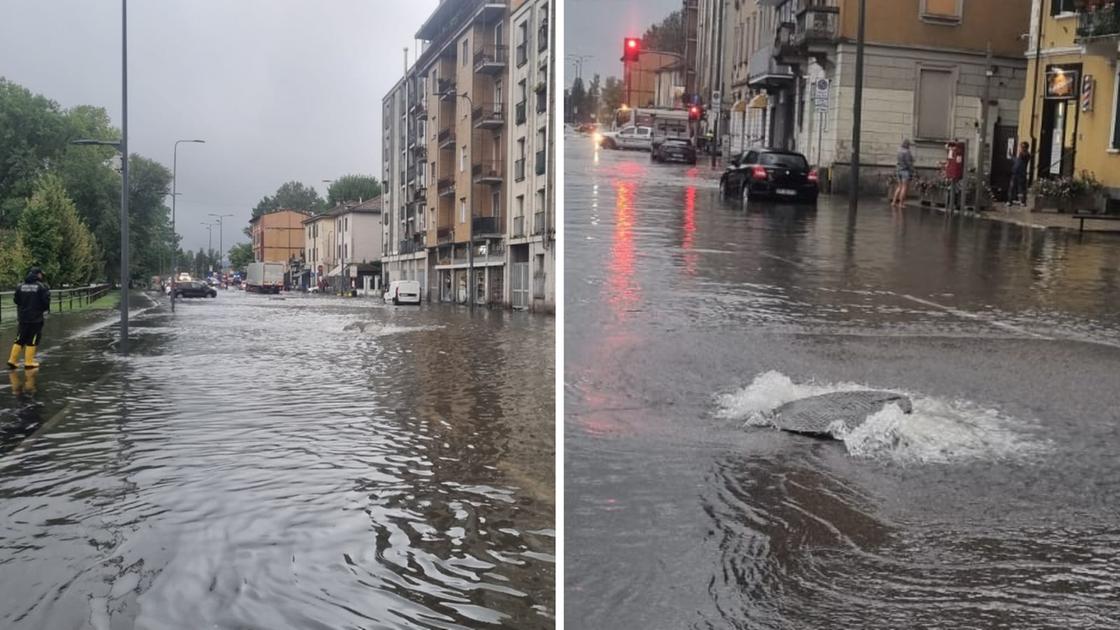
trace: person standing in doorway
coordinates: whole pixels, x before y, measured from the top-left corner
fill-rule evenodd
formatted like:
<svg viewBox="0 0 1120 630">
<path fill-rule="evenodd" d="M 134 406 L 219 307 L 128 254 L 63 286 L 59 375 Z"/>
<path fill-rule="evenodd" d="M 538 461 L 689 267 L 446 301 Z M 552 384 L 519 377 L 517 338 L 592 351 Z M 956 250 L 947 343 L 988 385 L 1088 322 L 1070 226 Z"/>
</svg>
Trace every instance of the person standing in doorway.
<svg viewBox="0 0 1120 630">
<path fill-rule="evenodd" d="M 892 207 L 900 207 L 904 205 L 908 194 L 909 184 L 913 177 L 914 163 L 914 159 L 910 149 L 911 145 L 909 139 L 904 139 L 901 144 L 897 157 L 896 177 L 898 181 L 892 199 Z"/>
<path fill-rule="evenodd" d="M 40 366 L 35 357 L 45 321 L 45 314 L 49 312 L 50 292 L 41 269 L 36 267 L 30 270 L 24 282 L 17 287 L 13 297 L 18 313 L 18 334 L 7 363 L 9 369 L 17 369 L 20 353 L 24 353 L 24 368 L 30 370 Z"/>
<path fill-rule="evenodd" d="M 1008 206 L 1019 204 L 1025 205 L 1025 200 L 1027 185 L 1027 178 L 1033 156 L 1030 151 L 1029 143 L 1022 142 L 1013 162 L 1011 179 L 1008 196 Z"/>
</svg>

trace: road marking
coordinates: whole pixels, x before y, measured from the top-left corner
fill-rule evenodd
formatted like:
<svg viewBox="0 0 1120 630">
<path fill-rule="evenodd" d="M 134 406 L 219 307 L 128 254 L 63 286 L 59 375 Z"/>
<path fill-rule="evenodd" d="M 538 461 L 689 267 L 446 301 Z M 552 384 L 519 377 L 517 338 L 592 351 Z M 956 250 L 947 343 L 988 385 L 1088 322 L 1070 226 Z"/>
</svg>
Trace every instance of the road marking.
<svg viewBox="0 0 1120 630">
<path fill-rule="evenodd" d="M 1027 330 L 1021 327 L 1004 322 L 987 318 L 977 314 L 941 304 L 906 294 L 899 294 L 899 296 L 910 301 L 930 307 L 938 309 L 955 316 L 980 322 L 1014 333 L 1049 341 L 1054 341 L 1055 338 L 1044 335 Z"/>
</svg>

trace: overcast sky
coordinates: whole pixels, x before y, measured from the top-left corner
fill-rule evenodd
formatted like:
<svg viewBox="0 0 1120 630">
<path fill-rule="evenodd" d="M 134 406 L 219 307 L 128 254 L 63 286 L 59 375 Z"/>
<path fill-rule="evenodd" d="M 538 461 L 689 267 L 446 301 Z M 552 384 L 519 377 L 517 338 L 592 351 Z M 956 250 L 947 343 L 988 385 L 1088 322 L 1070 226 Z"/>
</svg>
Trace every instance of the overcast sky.
<svg viewBox="0 0 1120 630">
<path fill-rule="evenodd" d="M 594 55 L 591 59 L 584 60 L 582 77 L 588 82 L 595 73 L 599 73 L 604 79 L 608 76 L 622 77 L 621 55 L 623 39 L 629 36 L 640 37 L 649 26 L 660 22 L 673 11 L 683 8 L 683 0 L 566 0 L 565 46 L 567 55 Z M 576 75 L 576 67 L 570 60 L 565 67 L 565 81 L 570 85 Z"/>
<path fill-rule="evenodd" d="M 353 172 L 381 176 L 380 141 L 381 99 L 402 75 L 406 45 L 415 57 L 414 34 L 439 2 L 435 0 L 131 0 L 129 7 L 129 150 L 172 166 L 172 146 L 176 139 L 202 138 L 207 145 L 179 145 L 177 224 L 186 250 L 206 246 L 208 213 L 235 213 L 225 224 L 225 245 L 246 240 L 241 232 L 260 197 L 272 194 L 281 183 L 294 179 L 316 187 L 324 197 L 327 186 L 320 181 Z M 68 107 L 84 104 L 106 107 L 117 127 L 120 123 L 120 0 L 0 0 L 0 75 Z M 219 246 L 218 230 L 214 229 L 213 247 Z"/>
</svg>

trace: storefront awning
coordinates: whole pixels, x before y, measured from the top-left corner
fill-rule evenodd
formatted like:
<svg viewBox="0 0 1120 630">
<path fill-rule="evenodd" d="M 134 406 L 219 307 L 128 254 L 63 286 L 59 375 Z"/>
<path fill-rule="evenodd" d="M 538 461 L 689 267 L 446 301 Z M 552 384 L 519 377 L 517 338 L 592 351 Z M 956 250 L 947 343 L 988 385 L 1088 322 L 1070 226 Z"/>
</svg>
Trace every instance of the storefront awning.
<svg viewBox="0 0 1120 630">
<path fill-rule="evenodd" d="M 767 109 L 769 106 L 769 100 L 767 94 L 758 94 L 751 99 L 748 107 L 754 109 Z"/>
<path fill-rule="evenodd" d="M 744 100 L 738 100 L 732 105 L 731 110 L 732 112 L 739 113 L 745 112 L 748 106 L 748 102 Z"/>
</svg>

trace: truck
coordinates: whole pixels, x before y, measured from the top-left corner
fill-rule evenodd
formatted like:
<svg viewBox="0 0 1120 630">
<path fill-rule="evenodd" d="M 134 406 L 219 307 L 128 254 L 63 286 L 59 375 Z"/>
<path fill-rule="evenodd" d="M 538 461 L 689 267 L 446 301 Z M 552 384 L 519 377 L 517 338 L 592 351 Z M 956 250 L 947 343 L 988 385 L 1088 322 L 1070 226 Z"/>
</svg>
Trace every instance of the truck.
<svg viewBox="0 0 1120 630">
<path fill-rule="evenodd" d="M 656 151 L 659 144 L 668 138 L 681 138 L 691 141 L 693 131 L 688 109 L 656 108 L 626 108 L 617 109 L 612 120 L 611 130 L 598 133 L 595 139 L 597 145 L 609 149 L 638 149 Z"/>
<path fill-rule="evenodd" d="M 279 294 L 284 284 L 285 265 L 281 263 L 267 262 L 255 262 L 248 265 L 246 287 L 247 292 Z"/>
</svg>

